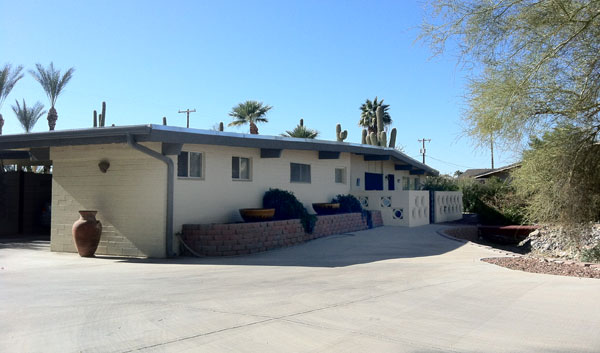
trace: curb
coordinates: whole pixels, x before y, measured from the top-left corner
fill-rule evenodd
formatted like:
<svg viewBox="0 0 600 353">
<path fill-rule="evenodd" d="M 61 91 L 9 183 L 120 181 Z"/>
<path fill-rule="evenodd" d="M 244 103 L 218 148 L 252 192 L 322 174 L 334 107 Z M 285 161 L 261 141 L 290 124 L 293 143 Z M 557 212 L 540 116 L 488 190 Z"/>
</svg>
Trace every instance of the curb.
<svg viewBox="0 0 600 353">
<path fill-rule="evenodd" d="M 489 246 L 480 244 L 467 240 L 454 237 L 445 233 L 445 230 L 451 228 L 446 226 L 446 228 L 436 231 L 436 233 L 445 238 L 466 244 L 469 243 L 475 246 L 489 250 L 500 254 L 509 256 L 514 257 L 521 257 L 526 258 L 533 259 L 544 262 L 552 262 L 558 264 L 575 265 L 583 267 L 590 267 L 600 271 L 600 264 L 595 263 L 581 262 L 571 260 L 567 260 L 552 258 L 547 258 L 525 255 L 505 250 L 499 249 Z M 482 257 L 479 261 L 490 258 L 492 257 Z"/>
</svg>

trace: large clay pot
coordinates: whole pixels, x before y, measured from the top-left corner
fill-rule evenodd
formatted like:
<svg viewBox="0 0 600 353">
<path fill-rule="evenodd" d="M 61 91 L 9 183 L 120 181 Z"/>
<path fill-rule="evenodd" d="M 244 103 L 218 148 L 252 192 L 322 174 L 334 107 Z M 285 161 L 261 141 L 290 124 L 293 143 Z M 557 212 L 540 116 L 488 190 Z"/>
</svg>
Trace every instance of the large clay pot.
<svg viewBox="0 0 600 353">
<path fill-rule="evenodd" d="M 93 257 L 99 243 L 102 230 L 102 223 L 95 218 L 97 211 L 85 210 L 79 210 L 80 218 L 73 224 L 72 231 L 75 244 L 78 252 L 81 257 Z"/>
</svg>

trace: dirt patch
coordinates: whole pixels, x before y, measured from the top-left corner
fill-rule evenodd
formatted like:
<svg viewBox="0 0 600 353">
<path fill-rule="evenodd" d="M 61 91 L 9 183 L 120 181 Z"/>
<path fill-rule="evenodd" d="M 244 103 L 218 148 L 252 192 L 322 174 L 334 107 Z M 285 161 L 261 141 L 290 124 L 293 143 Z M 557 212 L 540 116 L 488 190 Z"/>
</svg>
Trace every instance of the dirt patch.
<svg viewBox="0 0 600 353">
<path fill-rule="evenodd" d="M 545 259 L 526 257 L 503 257 L 499 258 L 490 258 L 482 259 L 482 261 L 511 269 L 534 273 L 550 274 L 557 275 L 577 277 L 592 278 L 600 279 L 600 268 L 596 265 L 581 263 L 572 263 L 556 262 Z"/>
</svg>

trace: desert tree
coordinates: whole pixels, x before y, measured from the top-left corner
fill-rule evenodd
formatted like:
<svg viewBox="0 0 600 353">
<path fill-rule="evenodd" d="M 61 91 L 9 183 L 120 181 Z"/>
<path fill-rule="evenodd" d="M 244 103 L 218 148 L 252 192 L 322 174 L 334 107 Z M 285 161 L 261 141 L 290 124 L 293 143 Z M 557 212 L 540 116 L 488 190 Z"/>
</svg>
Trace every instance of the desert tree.
<svg viewBox="0 0 600 353">
<path fill-rule="evenodd" d="M 266 105 L 261 102 L 252 100 L 248 100 L 233 107 L 229 115 L 235 119 L 227 126 L 238 126 L 250 124 L 250 134 L 258 134 L 258 129 L 255 123 L 265 123 L 269 121 L 265 116 L 272 106 Z"/>
<path fill-rule="evenodd" d="M 288 130 L 283 134 L 281 134 L 281 136 L 298 138 L 305 138 L 314 139 L 319 135 L 319 131 L 305 127 L 303 119 L 300 119 L 300 121 L 298 125 L 292 130 Z"/>
<path fill-rule="evenodd" d="M 55 106 L 57 99 L 62 92 L 66 85 L 71 79 L 75 68 L 69 68 L 61 77 L 61 71 L 55 68 L 52 61 L 47 68 L 43 67 L 40 63 L 36 64 L 36 70 L 30 70 L 30 74 L 39 82 L 48 97 L 50 105 L 47 118 L 50 131 L 55 130 L 56 123 L 58 116 Z"/>
<path fill-rule="evenodd" d="M 26 133 L 29 133 L 42 115 L 46 112 L 43 105 L 39 102 L 37 102 L 32 106 L 28 107 L 24 99 L 21 106 L 18 101 L 19 100 L 15 100 L 16 104 L 12 106 L 12 110 L 13 110 L 18 120 L 22 126 Z"/>
<path fill-rule="evenodd" d="M 457 49 L 461 64 L 469 76 L 464 116 L 468 134 L 483 146 L 489 145 L 490 136 L 494 136 L 494 145 L 515 150 L 525 149 L 521 171 L 516 174 L 516 184 L 528 195 L 529 219 L 567 224 L 584 220 L 575 216 L 564 206 L 570 202 L 580 203 L 575 209 L 589 201 L 590 194 L 577 200 L 575 194 L 599 192 L 591 184 L 598 183 L 588 161 L 600 159 L 598 148 L 600 125 L 600 0 L 513 0 L 509 1 L 447 0 L 436 0 L 429 3 L 421 37 L 436 54 Z M 526 142 L 531 139 L 542 141 L 527 147 Z M 550 208 L 561 214 L 551 213 Z"/>
<path fill-rule="evenodd" d="M 5 64 L 3 68 L 0 71 L 0 110 L 5 100 L 16 84 L 23 76 L 21 72 L 24 68 L 21 66 L 17 66 L 14 70 L 10 64 Z M 0 112 L 0 135 L 2 135 L 2 129 L 4 124 L 4 120 L 2 115 Z"/>
<path fill-rule="evenodd" d="M 378 107 L 381 106 L 383 110 L 383 125 L 385 125 L 381 127 L 382 132 L 386 126 L 392 123 L 391 117 L 388 111 L 389 109 L 389 105 L 383 103 L 383 99 L 379 101 L 376 96 L 373 101 L 367 99 L 359 108 L 361 112 L 360 116 L 359 125 L 367 129 L 369 133 L 374 132 L 378 132 L 376 113 Z"/>
</svg>

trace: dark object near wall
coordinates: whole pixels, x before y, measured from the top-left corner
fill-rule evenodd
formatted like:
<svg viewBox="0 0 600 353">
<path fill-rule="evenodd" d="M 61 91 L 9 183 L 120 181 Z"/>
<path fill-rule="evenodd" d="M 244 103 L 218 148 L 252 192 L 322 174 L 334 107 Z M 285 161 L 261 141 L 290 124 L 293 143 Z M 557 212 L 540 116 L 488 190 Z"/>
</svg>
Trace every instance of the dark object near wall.
<svg viewBox="0 0 600 353">
<path fill-rule="evenodd" d="M 102 224 L 95 217 L 98 211 L 84 210 L 80 210 L 80 218 L 73 225 L 72 232 L 75 244 L 78 252 L 81 257 L 93 257 L 100 241 L 102 230 Z"/>
</svg>

